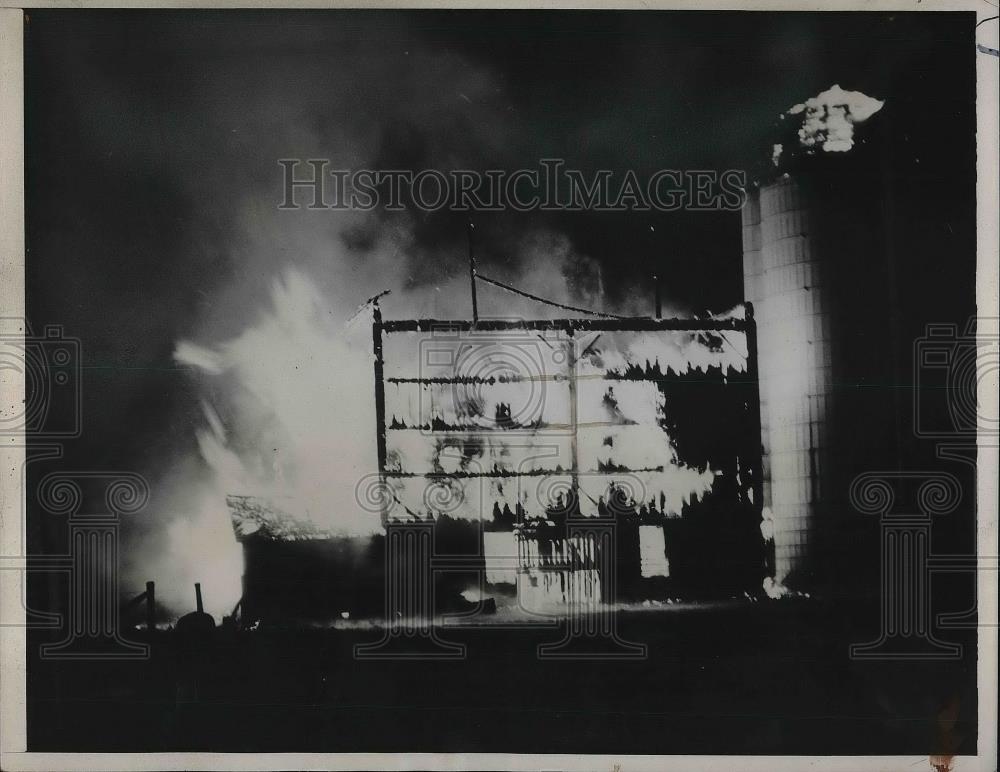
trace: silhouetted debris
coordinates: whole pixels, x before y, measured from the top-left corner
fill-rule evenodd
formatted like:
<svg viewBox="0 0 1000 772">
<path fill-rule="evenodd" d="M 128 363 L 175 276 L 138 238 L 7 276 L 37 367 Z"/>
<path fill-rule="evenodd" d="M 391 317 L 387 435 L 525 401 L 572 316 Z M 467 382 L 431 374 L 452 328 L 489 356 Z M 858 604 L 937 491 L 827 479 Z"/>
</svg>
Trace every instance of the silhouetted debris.
<svg viewBox="0 0 1000 772">
<path fill-rule="evenodd" d="M 215 620 L 212 616 L 204 612 L 200 583 L 195 583 L 196 601 L 196 610 L 181 617 L 176 624 L 176 631 L 179 639 L 193 646 L 201 645 L 211 641 L 216 628 Z"/>
</svg>

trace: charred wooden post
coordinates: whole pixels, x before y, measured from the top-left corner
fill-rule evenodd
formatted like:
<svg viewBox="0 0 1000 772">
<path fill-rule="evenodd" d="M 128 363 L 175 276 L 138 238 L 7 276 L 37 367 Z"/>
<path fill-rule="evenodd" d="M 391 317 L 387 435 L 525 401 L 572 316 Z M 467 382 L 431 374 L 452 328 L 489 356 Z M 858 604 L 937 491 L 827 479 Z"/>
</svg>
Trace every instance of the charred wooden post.
<svg viewBox="0 0 1000 772">
<path fill-rule="evenodd" d="M 156 628 L 155 613 L 155 583 L 152 581 L 147 581 L 145 594 L 146 610 L 146 626 L 149 633 L 154 632 Z"/>
<path fill-rule="evenodd" d="M 186 614 L 178 620 L 176 628 L 178 633 L 186 643 L 195 644 L 207 640 L 215 630 L 215 621 L 212 616 L 204 612 L 204 608 L 200 583 L 195 583 L 196 605 L 196 611 Z"/>
<path fill-rule="evenodd" d="M 745 331 L 747 346 L 747 377 L 750 387 L 750 402 L 748 406 L 750 417 L 749 441 L 752 445 L 751 462 L 754 466 L 752 484 L 753 502 L 754 508 L 758 515 L 762 515 L 764 498 L 763 487 L 764 474 L 763 469 L 763 450 L 761 428 L 760 386 L 758 364 L 757 329 L 753 304 L 748 301 L 745 305 Z"/>
<path fill-rule="evenodd" d="M 382 340 L 383 324 L 381 312 L 377 299 L 373 304 L 373 342 L 375 393 L 377 453 L 378 472 L 380 485 L 384 485 L 384 476 L 387 456 L 386 435 L 385 409 L 384 365 Z M 388 515 L 383 508 L 383 523 Z"/>
<path fill-rule="evenodd" d="M 568 330 L 567 360 L 571 437 L 571 497 L 568 512 L 572 513 L 578 510 L 579 481 L 578 438 L 578 405 L 577 384 L 576 343 L 573 330 Z"/>
<path fill-rule="evenodd" d="M 247 574 L 243 573 L 241 577 L 240 622 L 239 629 L 246 629 L 255 623 L 254 615 L 256 610 L 252 604 L 253 594 L 249 591 L 247 578 Z M 245 544 L 243 547 L 245 561 L 247 558 L 247 548 Z"/>
<path fill-rule="evenodd" d="M 474 230 L 474 224 L 470 222 L 468 226 L 468 239 L 469 267 L 471 294 L 473 324 L 478 324 L 478 319 L 477 289 L 476 284 L 476 269 L 473 234 Z"/>
<path fill-rule="evenodd" d="M 385 550 L 385 601 L 386 629 L 382 639 L 374 644 L 363 644 L 355 646 L 355 658 L 367 659 L 462 658 L 466 648 L 439 640 L 433 627 L 433 575 L 431 563 L 433 552 L 433 522 L 390 522 L 388 497 L 383 494 L 381 510 L 382 522 L 386 529 Z M 373 342 L 378 471 L 380 487 L 385 488 L 387 475 L 386 465 L 387 455 L 383 344 L 382 338 L 384 325 L 377 299 L 373 304 Z M 474 292 L 475 279 L 473 271 L 472 279 Z"/>
</svg>

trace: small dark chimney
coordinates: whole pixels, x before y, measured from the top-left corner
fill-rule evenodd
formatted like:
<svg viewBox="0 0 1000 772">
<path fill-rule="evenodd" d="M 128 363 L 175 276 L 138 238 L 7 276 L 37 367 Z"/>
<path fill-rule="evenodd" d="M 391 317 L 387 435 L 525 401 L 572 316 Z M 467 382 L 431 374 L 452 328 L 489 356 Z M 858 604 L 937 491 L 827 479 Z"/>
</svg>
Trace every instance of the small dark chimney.
<svg viewBox="0 0 1000 772">
<path fill-rule="evenodd" d="M 196 603 L 197 613 L 204 613 L 203 603 L 200 583 L 195 583 Z"/>
</svg>

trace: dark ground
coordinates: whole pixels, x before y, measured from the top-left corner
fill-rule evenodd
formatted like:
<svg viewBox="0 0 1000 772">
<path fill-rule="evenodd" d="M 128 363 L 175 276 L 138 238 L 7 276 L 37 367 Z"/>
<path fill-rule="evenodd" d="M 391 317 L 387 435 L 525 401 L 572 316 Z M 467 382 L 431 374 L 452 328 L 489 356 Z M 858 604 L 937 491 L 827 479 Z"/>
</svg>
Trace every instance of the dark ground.
<svg viewBox="0 0 1000 772">
<path fill-rule="evenodd" d="M 922 754 L 940 751 L 975 753 L 976 700 L 974 631 L 948 631 L 947 639 L 965 644 L 962 661 L 851 661 L 847 645 L 876 638 L 878 608 L 845 610 L 828 601 L 797 599 L 730 604 L 724 608 L 669 609 L 618 614 L 622 637 L 649 645 L 647 661 L 542 661 L 536 657 L 536 645 L 560 639 L 558 631 L 479 629 L 447 631 L 447 639 L 468 644 L 465 661 L 372 662 L 353 659 L 353 644 L 378 639 L 378 630 L 334 630 L 218 632 L 211 646 L 195 655 L 179 650 L 175 632 L 157 632 L 151 660 L 143 662 L 59 662 L 38 660 L 37 646 L 30 646 L 28 721 L 30 751 L 334 751 L 703 754 Z M 958 710 L 958 722 L 949 730 L 937 718 L 950 707 Z M 845 619 L 870 618 L 873 629 L 860 632 Z M 28 643 L 42 642 L 42 634 L 32 634 Z"/>
</svg>

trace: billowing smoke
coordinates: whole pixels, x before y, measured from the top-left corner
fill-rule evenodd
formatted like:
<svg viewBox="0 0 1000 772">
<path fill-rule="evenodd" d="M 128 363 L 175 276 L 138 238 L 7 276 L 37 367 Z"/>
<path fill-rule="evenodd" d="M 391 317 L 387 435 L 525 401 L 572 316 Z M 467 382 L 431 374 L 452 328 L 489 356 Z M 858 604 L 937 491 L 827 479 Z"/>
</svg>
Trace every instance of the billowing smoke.
<svg viewBox="0 0 1000 772">
<path fill-rule="evenodd" d="M 868 120 L 884 106 L 884 102 L 858 91 L 848 91 L 835 84 L 825 91 L 790 108 L 782 117 L 802 122 L 797 131 L 799 147 L 806 155 L 818 152 L 849 152 L 853 147 L 855 126 Z M 784 148 L 778 143 L 772 152 L 772 162 L 777 166 Z"/>
<path fill-rule="evenodd" d="M 351 319 L 361 302 L 386 289 L 392 293 L 381 301 L 386 318 L 470 318 L 464 220 L 426 217 L 421 213 L 279 210 L 283 187 L 278 158 L 327 158 L 340 168 L 519 168 L 520 127 L 511 117 L 504 82 L 486 67 L 414 41 L 403 50 L 334 48 L 310 65 L 279 62 L 213 55 L 211 68 L 186 86 L 184 99 L 199 109 L 172 112 L 152 104 L 148 121 L 174 125 L 187 142 L 165 147 L 159 135 L 137 136 L 129 162 L 166 177 L 191 204 L 185 240 L 213 270 L 211 283 L 192 276 L 193 315 L 172 351 L 177 366 L 187 368 L 197 392 L 177 429 L 197 436 L 191 450 L 160 454 L 149 473 L 156 478 L 147 527 L 128 547 L 123 572 L 130 588 L 155 578 L 158 598 L 177 612 L 191 610 L 193 581 L 202 582 L 207 610 L 217 616 L 230 610 L 240 596 L 241 557 L 226 505 L 226 494 L 268 496 L 289 512 L 334 532 L 365 534 L 379 529 L 379 515 L 356 500 L 357 483 L 376 471 L 370 314 L 366 311 Z M 522 232 L 483 233 L 477 251 L 483 273 L 556 301 L 628 315 L 649 313 L 650 291 L 605 293 L 603 269 L 562 234 L 528 217 Z M 490 286 L 479 286 L 480 317 L 543 318 L 568 314 Z M 420 347 L 404 346 L 386 361 L 412 373 L 419 368 Z M 616 463 L 604 441 L 616 432 L 639 430 L 623 424 L 594 439 L 593 463 Z M 595 350 L 609 358 L 622 349 L 603 338 Z M 692 470 L 692 489 L 705 487 L 704 470 Z M 108 96 L 127 107 L 129 93 Z M 94 145 L 110 141 L 98 126 Z M 623 404 L 627 386 L 615 387 L 616 398 Z M 214 51 L 226 42 L 203 40 Z M 216 156 L 196 145 L 200 136 Z"/>
<path fill-rule="evenodd" d="M 857 91 L 846 91 L 836 84 L 827 90 L 789 109 L 788 115 L 803 115 L 803 122 L 798 134 L 802 146 L 808 148 L 818 147 L 827 152 L 845 152 L 850 150 L 854 143 L 853 137 L 855 124 L 864 122 L 884 106 L 884 102 Z"/>
</svg>

